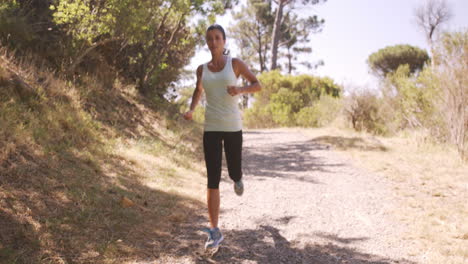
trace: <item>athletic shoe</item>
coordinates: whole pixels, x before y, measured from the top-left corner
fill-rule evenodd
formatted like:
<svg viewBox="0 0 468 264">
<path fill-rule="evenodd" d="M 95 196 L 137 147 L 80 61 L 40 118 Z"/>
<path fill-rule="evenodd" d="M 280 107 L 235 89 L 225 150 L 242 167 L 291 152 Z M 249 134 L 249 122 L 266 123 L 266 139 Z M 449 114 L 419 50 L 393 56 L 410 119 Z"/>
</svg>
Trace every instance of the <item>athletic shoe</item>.
<svg viewBox="0 0 468 264">
<path fill-rule="evenodd" d="M 205 244 L 205 249 L 218 247 L 221 242 L 222 242 L 224 238 L 219 228 L 210 229 L 206 228 L 203 231 L 208 233 L 208 238 Z"/>
<path fill-rule="evenodd" d="M 242 195 L 244 191 L 244 186 L 242 180 L 240 180 L 234 183 L 234 189 L 235 193 L 239 196 L 243 196 Z"/>
</svg>

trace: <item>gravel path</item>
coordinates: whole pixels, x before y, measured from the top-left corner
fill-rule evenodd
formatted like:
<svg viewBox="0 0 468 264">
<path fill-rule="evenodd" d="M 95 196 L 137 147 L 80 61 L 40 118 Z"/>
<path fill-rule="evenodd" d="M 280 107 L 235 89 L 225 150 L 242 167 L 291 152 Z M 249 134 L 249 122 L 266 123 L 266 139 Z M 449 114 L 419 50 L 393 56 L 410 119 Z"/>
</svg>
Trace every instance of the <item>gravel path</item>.
<svg viewBox="0 0 468 264">
<path fill-rule="evenodd" d="M 313 142 L 299 131 L 291 129 L 277 129 L 275 130 L 254 130 L 244 131 L 244 172 L 245 192 L 242 197 L 237 197 L 232 190 L 232 184 L 224 171 L 221 186 L 221 207 L 220 226 L 225 237 L 222 248 L 210 261 L 218 263 L 340 263 L 364 264 L 373 263 L 379 264 L 400 263 L 423 263 L 410 254 L 414 245 L 410 241 L 401 239 L 406 227 L 394 218 L 392 212 L 397 205 L 398 198 L 391 192 L 391 183 L 373 174 L 352 166 L 349 162 L 324 146 Z M 187 246 L 177 249 L 177 257 L 168 257 L 162 262 L 187 263 L 205 263 L 207 260 L 197 260 L 191 253 L 195 248 L 202 246 L 204 237 L 201 233 L 182 231 Z M 207 225 L 206 217 L 198 217 L 200 225 Z"/>
</svg>

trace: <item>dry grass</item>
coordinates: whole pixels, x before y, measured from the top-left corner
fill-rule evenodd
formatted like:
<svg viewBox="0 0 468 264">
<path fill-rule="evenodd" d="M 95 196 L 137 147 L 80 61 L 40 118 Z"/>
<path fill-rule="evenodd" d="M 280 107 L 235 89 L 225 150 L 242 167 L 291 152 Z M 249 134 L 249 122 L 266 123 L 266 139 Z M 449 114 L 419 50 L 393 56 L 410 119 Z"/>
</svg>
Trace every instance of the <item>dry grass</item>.
<svg viewBox="0 0 468 264">
<path fill-rule="evenodd" d="M 468 165 L 462 161 L 454 147 L 434 143 L 427 134 L 421 131 L 406 132 L 391 138 L 377 137 L 363 133 L 359 133 L 343 128 L 323 128 L 304 131 L 319 142 L 330 145 L 339 152 L 348 157 L 352 158 L 358 165 L 369 169 L 395 182 L 395 192 L 401 197 L 402 205 L 398 213 L 402 221 L 410 226 L 411 232 L 407 234 L 407 239 L 416 241 L 420 248 L 414 254 L 424 256 L 428 263 L 465 263 L 468 258 Z"/>
<path fill-rule="evenodd" d="M 184 122 L 170 106 L 161 106 L 140 97 L 133 87 L 127 87 L 115 82 L 113 87 L 108 87 L 109 81 L 101 82 L 90 76 L 82 78 L 74 83 L 61 79 L 44 69 L 39 69 L 26 61 L 18 62 L 2 50 L 0 65 L 0 227 L 0 263 L 125 263 L 140 262 L 164 253 L 164 245 L 162 241 L 169 240 L 171 230 L 190 219 L 203 213 L 204 187 L 203 170 L 200 147 L 201 128 Z M 23 86 L 19 86 L 15 78 L 19 79 Z M 131 202 L 123 204 L 123 197 Z"/>
</svg>

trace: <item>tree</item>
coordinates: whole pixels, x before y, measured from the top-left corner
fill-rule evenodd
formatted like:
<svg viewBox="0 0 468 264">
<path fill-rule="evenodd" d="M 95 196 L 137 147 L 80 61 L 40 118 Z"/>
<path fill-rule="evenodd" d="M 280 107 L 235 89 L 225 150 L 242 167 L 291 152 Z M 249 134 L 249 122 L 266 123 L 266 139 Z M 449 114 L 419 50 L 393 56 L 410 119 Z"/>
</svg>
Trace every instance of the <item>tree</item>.
<svg viewBox="0 0 468 264">
<path fill-rule="evenodd" d="M 468 51 L 468 28 L 458 32 L 445 33 L 435 47 L 435 55 L 439 63 L 434 70 L 436 81 L 441 93 L 441 112 L 445 115 L 445 119 L 447 123 L 450 134 L 450 139 L 457 147 L 459 152 L 463 158 L 468 159 L 467 145 L 468 137 Z"/>
<path fill-rule="evenodd" d="M 54 0 L 4 0 L 0 2 L 0 43 L 14 50 L 16 55 L 20 56 L 34 54 L 36 58 L 41 58 L 40 64 L 47 64 L 47 67 L 51 67 L 56 69 L 60 69 L 66 53 L 66 47 L 68 43 L 68 37 L 64 34 L 56 29 L 52 16 L 53 12 L 49 9 L 50 3 Z M 38 61 L 32 61 L 32 63 L 38 63 Z"/>
<path fill-rule="evenodd" d="M 249 0 L 246 6 L 242 8 L 239 12 L 235 13 L 233 17 L 238 23 L 229 29 L 236 40 L 237 44 L 241 51 L 241 58 L 245 61 L 251 64 L 258 64 L 259 72 L 263 72 L 267 70 L 267 55 L 271 38 L 272 24 L 274 19 L 271 13 L 271 1 L 257 0 Z"/>
<path fill-rule="evenodd" d="M 241 50 L 243 58 L 248 61 L 259 65 L 260 73 L 268 70 L 267 65 L 269 60 L 273 60 L 273 56 L 267 53 L 271 49 L 271 45 L 274 31 L 272 25 L 275 25 L 275 14 L 273 11 L 272 0 L 249 0 L 246 6 L 242 8 L 239 12 L 234 14 L 237 24 L 229 30 L 233 33 Z M 286 66 L 290 74 L 294 68 L 293 63 L 299 57 L 295 54 L 302 53 L 309 53 L 313 50 L 307 46 L 311 34 L 320 30 L 325 20 L 320 20 L 315 16 L 311 16 L 304 18 L 300 18 L 293 12 L 294 6 L 292 2 L 288 2 L 290 8 L 286 11 L 280 23 L 275 56 L 283 49 L 286 54 L 287 61 Z M 275 67 L 269 70 L 279 68 L 279 64 L 278 59 L 275 59 Z M 313 67 L 309 62 L 299 62 L 310 68 Z"/>
<path fill-rule="evenodd" d="M 417 25 L 424 31 L 427 41 L 430 47 L 431 53 L 432 55 L 433 51 L 433 47 L 434 37 L 438 30 L 440 29 L 441 25 L 448 21 L 452 17 L 452 13 L 450 9 L 445 0 L 427 0 L 426 2 L 417 7 L 414 11 Z M 434 60 L 432 60 L 431 64 L 434 64 Z"/>
<path fill-rule="evenodd" d="M 76 56 L 70 66 L 70 71 L 74 71 L 75 67 L 80 64 L 87 55 L 106 46 L 110 51 L 108 57 L 119 58 L 119 54 L 125 54 L 115 66 L 126 68 L 120 70 L 127 77 L 136 81 L 139 91 L 145 94 L 156 93 L 161 96 L 170 82 L 176 79 L 183 65 L 187 64 L 196 44 L 196 40 L 193 35 L 193 29 L 186 25 L 190 16 L 199 13 L 213 19 L 214 15 L 224 12 L 226 6 L 230 6 L 233 1 L 219 0 L 201 0 L 197 1 L 179 0 L 170 1 L 166 0 L 145 0 L 141 1 L 121 0 L 62 0 L 50 8 L 54 10 L 54 21 L 64 29 L 74 40 L 77 48 Z"/>
<path fill-rule="evenodd" d="M 415 79 L 410 73 L 410 69 L 408 64 L 405 64 L 398 67 L 396 71 L 388 74 L 386 78 L 382 92 L 383 96 L 388 104 L 394 109 L 393 113 L 394 119 L 397 122 L 399 129 L 428 127 L 432 126 L 436 115 L 434 103 L 435 90 L 429 87 L 422 85 L 421 80 L 425 78 L 426 73 L 431 69 L 426 67 Z"/>
<path fill-rule="evenodd" d="M 409 64 L 410 73 L 413 74 L 421 70 L 428 61 L 429 59 L 427 52 L 417 47 L 412 46 L 408 45 L 396 45 L 394 46 L 389 46 L 371 54 L 368 59 L 367 62 L 372 72 L 376 75 L 381 78 L 385 78 L 387 74 L 392 73 L 396 71 L 400 65 Z"/>
<path fill-rule="evenodd" d="M 317 16 L 312 16 L 305 19 L 298 19 L 297 15 L 290 12 L 286 14 L 282 28 L 283 33 L 279 47 L 286 47 L 286 56 L 287 60 L 286 67 L 288 69 L 288 73 L 291 74 L 294 69 L 296 69 L 293 65 L 293 60 L 297 60 L 298 57 L 297 54 L 306 53 L 311 53 L 312 49 L 303 44 L 307 44 L 309 41 L 310 33 L 318 31 L 324 22 L 318 20 Z M 300 63 L 304 65 L 308 68 L 313 68 L 318 65 L 313 65 L 307 61 L 301 61 Z M 303 46 L 297 46 L 301 44 Z"/>
<path fill-rule="evenodd" d="M 284 17 L 283 15 L 285 7 L 290 6 L 291 10 L 294 9 L 294 5 L 300 1 L 290 0 L 272 0 L 276 3 L 275 18 L 274 22 L 271 49 L 271 65 L 270 70 L 274 70 L 278 68 L 278 62 L 277 64 L 278 56 L 277 58 L 279 45 L 282 37 L 281 27 L 283 23 Z M 323 2 L 327 0 L 303 0 L 301 4 L 305 5 L 309 4 L 313 5 L 317 4 L 322 1 Z M 323 18 L 319 23 L 324 23 Z"/>
</svg>

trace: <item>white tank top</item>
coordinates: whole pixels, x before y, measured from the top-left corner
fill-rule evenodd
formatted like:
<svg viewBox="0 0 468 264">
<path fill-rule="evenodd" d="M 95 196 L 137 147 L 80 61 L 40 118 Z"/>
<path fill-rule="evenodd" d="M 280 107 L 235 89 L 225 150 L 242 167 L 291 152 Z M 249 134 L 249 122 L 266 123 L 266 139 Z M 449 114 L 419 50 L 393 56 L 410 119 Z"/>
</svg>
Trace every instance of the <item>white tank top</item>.
<svg viewBox="0 0 468 264">
<path fill-rule="evenodd" d="M 227 93 L 227 85 L 237 86 L 237 79 L 232 66 L 232 58 L 228 57 L 224 68 L 219 72 L 211 72 L 208 68 L 207 63 L 203 65 L 202 80 L 202 85 L 205 91 L 207 103 L 205 115 L 204 131 L 215 131 L 234 132 L 242 130 L 242 120 L 239 108 L 239 95 L 232 96 Z"/>
</svg>

